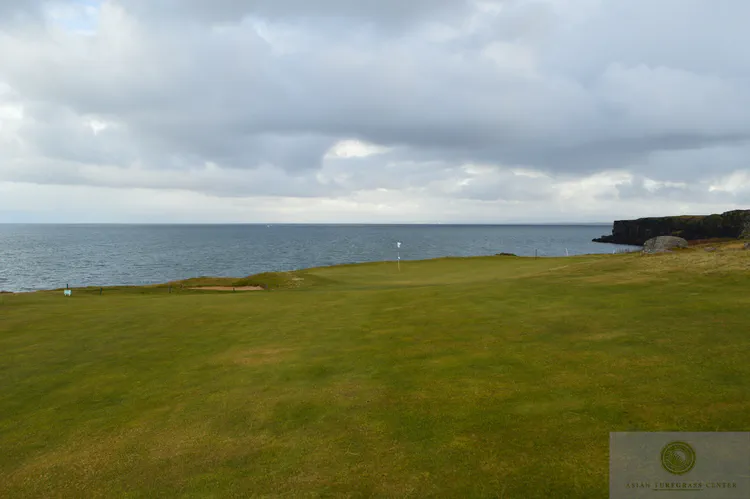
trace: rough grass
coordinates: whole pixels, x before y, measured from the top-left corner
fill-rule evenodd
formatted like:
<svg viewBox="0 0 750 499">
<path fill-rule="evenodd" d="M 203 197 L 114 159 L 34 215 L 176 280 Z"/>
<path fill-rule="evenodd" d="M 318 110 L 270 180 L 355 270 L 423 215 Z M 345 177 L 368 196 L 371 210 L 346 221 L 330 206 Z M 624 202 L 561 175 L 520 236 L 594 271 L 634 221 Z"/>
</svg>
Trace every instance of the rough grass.
<svg viewBox="0 0 750 499">
<path fill-rule="evenodd" d="M 749 297 L 747 287 L 750 253 L 727 246 L 711 254 L 698 247 L 671 254 L 643 256 L 636 254 L 545 259 L 496 257 L 403 262 L 400 273 L 393 262 L 334 267 L 240 279 L 197 279 L 155 287 L 76 290 L 70 299 L 57 292 L 3 295 L 0 310 L 0 497 L 242 497 L 437 497 L 574 498 L 607 496 L 608 436 L 609 431 L 750 431 Z M 179 290 L 183 287 L 263 285 L 275 292 L 225 293 Z"/>
</svg>

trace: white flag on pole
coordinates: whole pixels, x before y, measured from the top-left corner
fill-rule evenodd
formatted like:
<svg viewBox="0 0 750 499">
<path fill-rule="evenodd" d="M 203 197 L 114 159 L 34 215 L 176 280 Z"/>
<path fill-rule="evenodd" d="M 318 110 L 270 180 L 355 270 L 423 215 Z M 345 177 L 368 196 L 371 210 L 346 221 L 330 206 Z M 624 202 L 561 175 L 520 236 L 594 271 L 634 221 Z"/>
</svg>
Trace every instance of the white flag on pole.
<svg viewBox="0 0 750 499">
<path fill-rule="evenodd" d="M 399 242 L 401 241 L 397 242 L 397 248 L 400 248 L 401 246 L 401 242 Z"/>
</svg>

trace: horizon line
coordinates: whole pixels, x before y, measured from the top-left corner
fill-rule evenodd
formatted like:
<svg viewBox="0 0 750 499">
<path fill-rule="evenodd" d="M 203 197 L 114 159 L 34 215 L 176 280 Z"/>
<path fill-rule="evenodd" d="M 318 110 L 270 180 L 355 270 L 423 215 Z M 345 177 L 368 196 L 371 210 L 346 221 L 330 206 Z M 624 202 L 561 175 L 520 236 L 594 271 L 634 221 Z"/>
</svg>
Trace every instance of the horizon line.
<svg viewBox="0 0 750 499">
<path fill-rule="evenodd" d="M 345 226 L 360 225 L 383 226 L 402 226 L 406 225 L 425 226 L 502 226 L 529 226 L 534 225 L 545 226 L 558 225 L 565 226 L 588 225 L 610 225 L 614 222 L 181 222 L 177 221 L 173 222 L 54 222 L 21 221 L 17 222 L 0 222 L 0 225 L 147 225 L 159 226 L 168 225 L 244 225 L 271 226 L 275 225 L 284 226 L 294 226 L 305 225 L 309 226 L 324 225 L 338 225 Z"/>
</svg>

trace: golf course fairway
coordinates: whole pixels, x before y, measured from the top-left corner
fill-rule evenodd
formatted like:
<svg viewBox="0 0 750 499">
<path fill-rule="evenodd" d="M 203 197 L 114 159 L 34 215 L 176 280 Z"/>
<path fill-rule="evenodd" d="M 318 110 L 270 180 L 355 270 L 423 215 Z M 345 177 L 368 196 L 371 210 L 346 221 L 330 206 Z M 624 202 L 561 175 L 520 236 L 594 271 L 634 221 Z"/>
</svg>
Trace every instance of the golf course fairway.
<svg viewBox="0 0 750 499">
<path fill-rule="evenodd" d="M 388 262 L 331 267 L 237 279 L 202 278 L 156 286 L 76 289 L 66 298 L 61 290 L 0 296 L 0 497 L 416 497 L 590 498 L 607 496 L 609 431 L 750 431 L 750 253 L 730 244 L 711 252 L 696 248 L 660 255 L 622 254 L 539 259 L 504 256 L 416 261 Z"/>
</svg>

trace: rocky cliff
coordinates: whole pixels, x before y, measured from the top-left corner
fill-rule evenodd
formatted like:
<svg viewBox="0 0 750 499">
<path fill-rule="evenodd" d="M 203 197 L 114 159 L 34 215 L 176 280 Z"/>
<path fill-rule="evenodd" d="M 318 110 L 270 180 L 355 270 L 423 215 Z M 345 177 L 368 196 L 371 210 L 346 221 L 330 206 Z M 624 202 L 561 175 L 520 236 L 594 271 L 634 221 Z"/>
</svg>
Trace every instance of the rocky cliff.
<svg viewBox="0 0 750 499">
<path fill-rule="evenodd" d="M 690 240 L 718 238 L 750 238 L 750 210 L 735 210 L 720 214 L 701 216 L 680 216 L 645 218 L 640 219 L 615 221 L 611 235 L 606 235 L 592 241 L 596 242 L 611 243 L 631 245 L 643 245 L 646 240 L 659 236 L 675 236 Z"/>
</svg>

